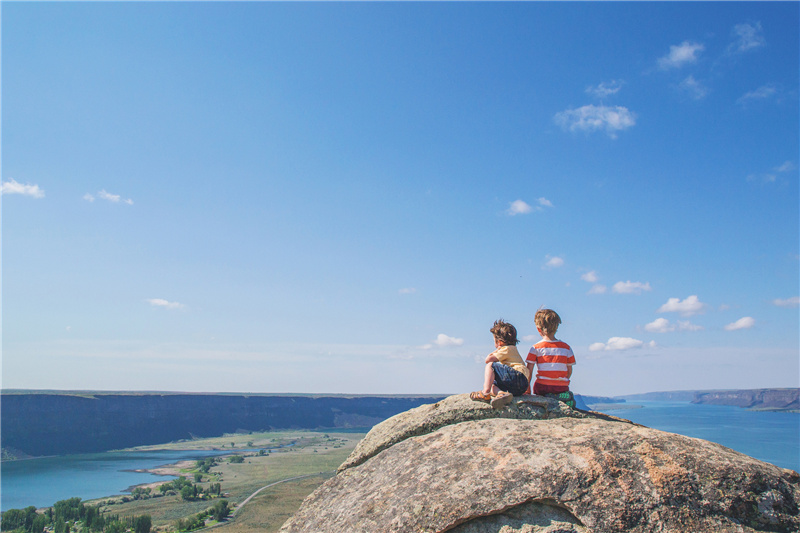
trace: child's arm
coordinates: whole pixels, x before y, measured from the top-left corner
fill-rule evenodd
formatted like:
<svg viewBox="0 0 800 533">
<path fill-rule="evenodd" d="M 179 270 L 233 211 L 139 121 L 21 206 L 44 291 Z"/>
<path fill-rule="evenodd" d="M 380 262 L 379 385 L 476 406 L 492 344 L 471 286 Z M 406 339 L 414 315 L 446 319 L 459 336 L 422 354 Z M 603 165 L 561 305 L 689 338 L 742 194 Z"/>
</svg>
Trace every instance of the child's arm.
<svg viewBox="0 0 800 533">
<path fill-rule="evenodd" d="M 494 354 L 494 352 L 492 352 L 487 357 L 486 356 L 485 363 L 499 362 L 499 360 Z"/>
<path fill-rule="evenodd" d="M 568 379 L 570 379 L 572 374 L 573 369 L 573 365 L 571 364 L 568 365 L 567 378 Z"/>
<path fill-rule="evenodd" d="M 527 361 L 526 364 L 530 376 L 529 385 L 527 393 L 532 394 L 534 380 L 535 380 L 534 370 L 534 366 L 535 364 L 533 362 Z"/>
</svg>

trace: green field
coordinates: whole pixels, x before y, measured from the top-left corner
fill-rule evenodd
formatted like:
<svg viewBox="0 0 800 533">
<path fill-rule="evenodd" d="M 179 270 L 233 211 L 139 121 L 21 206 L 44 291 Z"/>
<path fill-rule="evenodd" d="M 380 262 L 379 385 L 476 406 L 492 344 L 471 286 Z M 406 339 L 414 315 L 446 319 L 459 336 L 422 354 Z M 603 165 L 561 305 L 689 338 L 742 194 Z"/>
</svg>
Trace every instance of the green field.
<svg viewBox="0 0 800 533">
<path fill-rule="evenodd" d="M 221 482 L 223 495 L 235 509 L 233 517 L 214 528 L 215 533 L 244 533 L 248 531 L 275 532 L 299 506 L 305 496 L 330 477 L 363 437 L 363 433 L 314 432 L 310 431 L 282 431 L 278 432 L 227 435 L 220 437 L 177 442 L 156 446 L 138 447 L 134 449 L 230 449 L 231 454 L 245 455 L 243 463 L 230 463 L 227 456 L 222 457 L 219 464 L 211 468 L 198 485 L 204 489 L 211 483 Z M 103 498 L 90 503 L 101 504 L 102 512 L 127 516 L 149 514 L 152 518 L 153 526 L 162 532 L 172 530 L 176 520 L 194 515 L 212 506 L 215 500 L 185 501 L 176 495 L 120 502 L 122 498 Z M 261 491 L 242 508 L 235 508 L 258 490 L 277 482 L 281 482 Z M 273 449 L 266 456 L 243 448 Z M 181 470 L 192 481 L 196 469 Z M 282 481 L 301 476 L 309 476 L 289 481 Z"/>
</svg>

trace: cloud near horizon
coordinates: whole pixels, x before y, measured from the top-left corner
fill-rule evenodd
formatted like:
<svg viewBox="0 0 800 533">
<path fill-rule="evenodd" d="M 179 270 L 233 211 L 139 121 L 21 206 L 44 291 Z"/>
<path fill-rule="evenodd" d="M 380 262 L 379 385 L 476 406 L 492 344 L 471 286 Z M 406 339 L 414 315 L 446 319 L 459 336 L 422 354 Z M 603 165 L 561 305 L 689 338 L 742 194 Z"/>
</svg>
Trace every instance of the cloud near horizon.
<svg viewBox="0 0 800 533">
<path fill-rule="evenodd" d="M 753 327 L 756 321 L 751 317 L 747 317 L 743 317 L 736 321 L 725 326 L 724 329 L 727 331 L 732 331 L 744 329 L 749 329 Z"/>
<path fill-rule="evenodd" d="M 614 284 L 612 288 L 612 291 L 619 294 L 641 294 L 642 291 L 651 291 L 652 289 L 649 282 L 644 283 L 640 282 L 633 282 L 629 281 L 623 282 L 621 281 Z"/>
<path fill-rule="evenodd" d="M 587 132 L 604 131 L 613 139 L 617 139 L 617 132 L 630 128 L 636 124 L 636 115 L 627 108 L 622 106 L 604 106 L 586 105 L 576 109 L 570 109 L 557 113 L 554 117 L 554 122 L 566 131 L 582 131 Z"/>
<path fill-rule="evenodd" d="M 677 323 L 673 324 L 668 320 L 664 318 L 659 318 L 645 325 L 644 329 L 649 332 L 662 333 L 677 331 L 699 331 L 704 329 L 703 327 L 689 322 L 690 321 L 677 321 Z"/>
<path fill-rule="evenodd" d="M 800 304 L 800 297 L 793 297 L 785 299 L 774 299 L 772 303 L 776 306 L 783 307 L 798 307 Z"/>
<path fill-rule="evenodd" d="M 667 302 L 656 311 L 660 313 L 671 312 L 677 312 L 684 316 L 690 316 L 704 312 L 704 311 L 707 306 L 705 303 L 700 302 L 697 295 L 691 295 L 682 301 L 678 298 L 669 298 Z"/>
<path fill-rule="evenodd" d="M 11 194 L 19 194 L 39 199 L 44 197 L 45 195 L 44 191 L 37 185 L 25 184 L 21 184 L 12 178 L 7 181 L 2 183 L 0 187 L 0 194 L 4 195 Z"/>
<path fill-rule="evenodd" d="M 453 337 L 443 334 L 439 334 L 435 340 L 431 343 L 423 345 L 419 348 L 427 350 L 433 348 L 434 346 L 443 347 L 448 347 L 459 346 L 463 345 L 464 341 L 462 338 L 457 338 Z"/>
<path fill-rule="evenodd" d="M 610 337 L 607 343 L 598 342 L 594 343 L 589 346 L 589 351 L 621 351 L 641 348 L 645 346 L 650 347 L 655 347 L 656 344 L 653 340 L 646 344 L 642 341 L 637 339 L 626 337 Z"/>
<path fill-rule="evenodd" d="M 164 299 L 156 298 L 151 299 L 147 299 L 146 301 L 155 307 L 160 307 L 168 309 L 179 309 L 185 307 L 183 304 L 176 302 L 170 302 Z"/>
<path fill-rule="evenodd" d="M 112 203 L 117 203 L 122 202 L 129 205 L 133 205 L 133 199 L 122 199 L 120 195 L 112 194 L 103 189 L 97 193 L 97 198 L 103 199 Z M 93 203 L 96 197 L 90 193 L 84 195 L 83 199 Z"/>
</svg>

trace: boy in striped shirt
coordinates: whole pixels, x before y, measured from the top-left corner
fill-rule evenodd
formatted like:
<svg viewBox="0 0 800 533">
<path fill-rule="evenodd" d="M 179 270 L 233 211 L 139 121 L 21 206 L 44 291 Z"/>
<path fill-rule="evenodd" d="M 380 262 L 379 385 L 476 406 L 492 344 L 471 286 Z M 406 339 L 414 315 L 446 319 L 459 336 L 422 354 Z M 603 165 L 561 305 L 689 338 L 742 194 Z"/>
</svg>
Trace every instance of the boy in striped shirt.
<svg viewBox="0 0 800 533">
<path fill-rule="evenodd" d="M 568 392 L 572 368 L 575 363 L 574 355 L 569 345 L 555 338 L 555 334 L 561 322 L 559 315 L 551 309 L 539 309 L 535 316 L 535 322 L 538 332 L 542 336 L 542 340 L 533 345 L 526 358 L 526 366 L 532 376 L 534 365 L 538 367 L 535 381 L 532 387 L 532 393 L 536 395 L 559 394 Z"/>
</svg>

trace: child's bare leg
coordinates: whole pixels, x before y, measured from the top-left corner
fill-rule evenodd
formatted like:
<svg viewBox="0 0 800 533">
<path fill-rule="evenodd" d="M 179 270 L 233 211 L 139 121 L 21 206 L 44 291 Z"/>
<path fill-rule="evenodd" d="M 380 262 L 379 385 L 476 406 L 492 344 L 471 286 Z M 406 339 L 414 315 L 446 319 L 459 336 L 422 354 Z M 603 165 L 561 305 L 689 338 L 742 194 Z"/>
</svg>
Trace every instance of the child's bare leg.
<svg viewBox="0 0 800 533">
<path fill-rule="evenodd" d="M 485 378 L 483 392 L 486 394 L 496 395 L 500 391 L 498 387 L 494 384 L 494 378 L 495 374 L 491 363 L 487 363 L 485 367 Z"/>
</svg>

